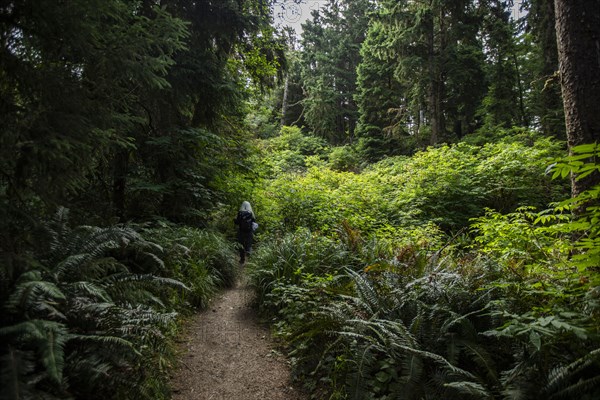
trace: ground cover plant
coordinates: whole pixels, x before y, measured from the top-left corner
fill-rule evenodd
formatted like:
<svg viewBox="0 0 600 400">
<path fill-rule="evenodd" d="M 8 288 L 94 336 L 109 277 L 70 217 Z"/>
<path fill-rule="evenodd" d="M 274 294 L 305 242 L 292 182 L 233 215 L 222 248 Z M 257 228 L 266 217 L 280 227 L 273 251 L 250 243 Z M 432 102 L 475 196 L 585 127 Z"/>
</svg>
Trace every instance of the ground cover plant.
<svg viewBox="0 0 600 400">
<path fill-rule="evenodd" d="M 572 200 L 554 203 L 547 209 L 535 208 L 566 195 L 562 182 L 550 180 L 573 171 L 595 173 L 597 165 L 586 161 L 593 158 L 598 147 L 582 146 L 573 156 L 551 164 L 552 146 L 545 140 L 531 146 L 512 141 L 476 147 L 469 145 L 443 146 L 406 158 L 385 160 L 358 173 L 313 168 L 269 180 L 264 193 L 273 213 L 271 237 L 264 239 L 249 268 L 263 315 L 272 320 L 274 333 L 281 338 L 292 361 L 296 378 L 305 383 L 314 398 L 367 399 L 475 398 L 480 399 L 595 398 L 600 394 L 599 277 L 596 258 L 597 187 Z M 581 210 L 573 216 L 569 210 Z"/>
<path fill-rule="evenodd" d="M 235 276 L 234 249 L 232 244 L 216 234 L 172 226 L 155 229 L 126 226 L 95 227 L 91 226 L 70 227 L 67 210 L 63 208 L 50 220 L 39 226 L 35 236 L 36 250 L 23 259 L 12 259 L 11 268 L 2 271 L 2 316 L 0 330 L 2 341 L 0 364 L 1 398 L 60 398 L 117 399 L 140 398 L 157 399 L 169 397 L 167 374 L 174 364 L 174 339 L 184 315 L 206 304 L 219 287 L 231 285 Z"/>
<path fill-rule="evenodd" d="M 419 225 L 431 222 L 447 231 L 460 229 L 469 224 L 469 219 L 483 214 L 486 207 L 507 213 L 520 206 L 533 206 L 543 209 L 551 202 L 564 198 L 568 189 L 564 183 L 552 180 L 544 171 L 561 150 L 561 143 L 542 137 L 532 141 L 530 135 L 521 139 L 516 135 L 503 141 L 477 146 L 463 143 L 433 147 L 409 157 L 390 157 L 377 163 L 368 165 L 360 172 L 339 171 L 328 167 L 327 163 L 313 153 L 307 154 L 299 147 L 279 149 L 267 143 L 263 146 L 269 154 L 269 160 L 279 160 L 280 154 L 295 154 L 289 166 L 279 166 L 279 174 L 274 174 L 271 168 L 264 170 L 265 187 L 255 190 L 254 197 L 258 207 L 269 212 L 263 213 L 267 229 L 293 230 L 301 226 L 329 234 L 341 220 L 347 220 L 351 226 L 369 234 L 393 226 Z M 296 131 L 296 143 L 301 142 Z M 285 129 L 282 136 L 290 136 Z M 277 138 L 277 144 L 283 139 Z"/>
</svg>

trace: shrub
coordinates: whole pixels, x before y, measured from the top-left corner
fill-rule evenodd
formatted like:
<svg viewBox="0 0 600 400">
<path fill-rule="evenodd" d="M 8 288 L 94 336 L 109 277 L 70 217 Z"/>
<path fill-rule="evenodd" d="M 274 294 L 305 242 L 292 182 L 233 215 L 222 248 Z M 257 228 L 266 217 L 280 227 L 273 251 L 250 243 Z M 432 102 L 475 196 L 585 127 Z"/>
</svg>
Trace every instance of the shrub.
<svg viewBox="0 0 600 400">
<path fill-rule="evenodd" d="M 329 160 L 329 165 L 331 169 L 338 171 L 346 171 L 357 172 L 360 170 L 360 166 L 362 162 L 360 155 L 354 147 L 349 145 L 344 145 L 346 146 L 341 146 L 332 148 L 328 156 Z"/>
<path fill-rule="evenodd" d="M 168 301 L 172 294 L 184 292 L 187 288 L 184 284 L 168 276 L 161 276 L 165 266 L 160 257 L 160 246 L 145 240 L 132 228 L 119 226 L 104 228 L 85 226 L 70 228 L 67 223 L 67 210 L 61 209 L 52 220 L 43 225 L 37 239 L 38 251 L 29 254 L 27 265 L 10 278 L 9 294 L 2 306 L 0 334 L 3 344 L 0 350 L 0 379 L 3 389 L 0 395 L 4 398 L 62 398 L 69 396 L 93 399 L 166 398 L 168 391 L 166 384 L 166 367 L 171 360 L 169 338 L 175 331 L 176 314 Z"/>
<path fill-rule="evenodd" d="M 204 308 L 219 288 L 232 287 L 238 277 L 239 271 L 234 242 L 227 240 L 223 235 L 206 230 L 200 230 L 190 227 L 162 224 L 158 227 L 144 230 L 145 234 L 154 241 L 161 244 L 163 251 L 162 255 L 165 265 L 165 271 L 171 276 L 185 283 L 190 289 L 185 298 L 181 299 L 195 307 Z"/>
</svg>

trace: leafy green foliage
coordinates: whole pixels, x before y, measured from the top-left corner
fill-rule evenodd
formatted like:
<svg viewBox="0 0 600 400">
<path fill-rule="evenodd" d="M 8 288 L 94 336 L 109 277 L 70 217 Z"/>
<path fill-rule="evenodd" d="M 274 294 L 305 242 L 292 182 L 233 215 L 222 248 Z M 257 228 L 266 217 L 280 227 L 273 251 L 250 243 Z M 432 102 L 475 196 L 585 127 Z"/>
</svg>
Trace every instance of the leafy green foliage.
<svg viewBox="0 0 600 400">
<path fill-rule="evenodd" d="M 163 249 L 162 255 L 165 265 L 164 271 L 174 278 L 183 282 L 188 286 L 189 290 L 184 293 L 173 293 L 177 296 L 171 300 L 175 304 L 182 302 L 181 306 L 190 305 L 203 308 L 207 306 L 209 302 L 219 288 L 232 287 L 238 276 L 238 268 L 234 244 L 218 233 L 205 230 L 199 230 L 192 228 L 165 224 L 154 228 L 143 230 L 144 235 L 156 242 L 160 242 Z"/>
<path fill-rule="evenodd" d="M 279 135 L 273 138 L 263 141 L 261 145 L 260 161 L 264 176 L 276 176 L 286 172 L 295 172 L 305 170 L 308 165 L 307 156 L 324 156 L 327 150 L 326 141 L 319 137 L 303 134 L 300 128 L 294 127 L 283 126 Z"/>
<path fill-rule="evenodd" d="M 599 331 L 598 144 L 577 147 L 542 175 L 549 159 L 560 155 L 560 145 L 538 137 L 527 125 L 556 136 L 562 131 L 551 73 L 555 72 L 550 0 L 527 1 L 529 30 L 519 33 L 509 19 L 505 2 L 330 1 L 304 28 L 302 51 L 293 52 L 281 103 L 274 96 L 253 119 L 243 117 L 281 77 L 286 64 L 284 42 L 270 25 L 269 1 L 161 1 L 73 1 L 68 6 L 45 0 L 21 0 L 1 9 L 0 110 L 0 371 L 1 398 L 167 398 L 165 377 L 172 364 L 171 340 L 180 314 L 207 305 L 218 288 L 233 285 L 237 272 L 232 241 L 217 233 L 172 225 L 163 219 L 231 230 L 231 210 L 242 200 L 251 199 L 263 227 L 250 271 L 260 305 L 292 357 L 296 377 L 303 379 L 315 398 L 599 398 Z M 555 178 L 570 175 L 587 190 L 540 212 L 550 203 L 566 197 L 565 185 L 549 179 L 552 172 Z M 58 203 L 72 207 L 77 228 L 71 228 L 63 208 L 48 222 Z M 292 125 L 307 124 L 310 135 L 297 126 L 277 128 L 277 119 Z M 132 219 L 141 222 L 135 227 L 111 224 Z M 256 144 L 250 140 L 252 130 L 265 139 Z M 423 144 L 461 141 L 424 149 Z M 329 148 L 326 141 L 348 145 Z"/>
<path fill-rule="evenodd" d="M 111 398 L 167 398 L 166 373 L 173 361 L 172 338 L 177 329 L 177 310 L 188 311 L 191 305 L 203 307 L 219 286 L 231 285 L 235 277 L 234 251 L 231 245 L 218 235 L 187 229 L 177 230 L 146 231 L 162 241 L 163 245 L 144 240 L 138 232 L 129 227 L 117 226 L 102 228 L 90 226 L 68 227 L 68 210 L 60 209 L 53 219 L 42 225 L 36 234 L 37 249 L 22 269 L 12 271 L 2 270 L 7 292 L 3 293 L 0 332 L 3 344 L 0 350 L 0 379 L 3 384 L 2 398 L 11 398 L 50 396 L 65 398 L 68 394 L 92 399 Z"/>
<path fill-rule="evenodd" d="M 597 314 L 591 300 L 597 290 L 569 277 L 562 277 L 549 269 L 507 275 L 499 255 L 458 252 L 450 246 L 423 248 L 398 245 L 384 249 L 374 241 L 364 242 L 357 248 L 348 247 L 351 241 L 331 242 L 325 251 L 318 244 L 324 239 L 303 233 L 263 248 L 253 261 L 252 274 L 263 312 L 278 319 L 273 328 L 286 342 L 296 375 L 317 398 L 333 393 L 341 398 L 359 399 L 420 398 L 500 398 L 505 395 L 537 399 L 540 392 L 547 397 L 560 398 L 568 393 L 577 393 L 584 398 L 593 398 L 600 389 L 597 380 Z M 315 247 L 324 255 L 322 264 L 316 257 L 308 256 Z M 365 264 L 366 255 L 375 253 L 381 256 L 374 262 Z M 538 260 L 552 258 L 549 252 L 530 255 Z M 550 249 L 553 243 L 537 243 Z M 337 258 L 330 250 L 338 251 Z"/>
<path fill-rule="evenodd" d="M 599 201 L 600 195 L 600 184 L 590 185 L 589 189 L 582 192 L 573 197 L 558 204 L 556 208 L 557 212 L 571 211 L 575 214 L 572 222 L 557 227 L 557 231 L 576 235 L 574 246 L 577 252 L 571 259 L 580 271 L 595 270 L 600 264 L 600 233 L 599 229 L 600 213 Z M 573 147 L 569 156 L 559 161 L 552 166 L 554 179 L 559 176 L 564 178 L 569 174 L 573 174 L 576 181 L 589 179 L 592 183 L 598 181 L 600 174 L 600 165 L 598 161 L 600 154 L 600 145 L 593 143 Z M 544 219 L 543 215 L 540 219 Z"/>
<path fill-rule="evenodd" d="M 305 166 L 277 175 L 271 170 L 263 186 L 253 195 L 264 216 L 266 231 L 249 269 L 261 312 L 272 321 L 275 334 L 282 338 L 296 376 L 316 398 L 374 399 L 417 398 L 567 398 L 574 395 L 589 400 L 599 395 L 598 279 L 596 255 L 596 191 L 590 190 L 573 200 L 555 202 L 568 195 L 565 185 L 550 178 L 576 173 L 586 178 L 596 173 L 597 146 L 584 146 L 543 172 L 561 151 L 560 144 L 519 129 L 491 132 L 493 137 L 505 137 L 494 143 L 473 137 L 477 145 L 464 143 L 430 148 L 409 157 L 390 157 L 351 173 L 329 169 L 321 158 L 294 151 Z"/>
<path fill-rule="evenodd" d="M 343 220 L 367 235 L 381 233 L 432 222 L 446 230 L 457 230 L 467 226 L 470 219 L 484 214 L 484 208 L 492 208 L 503 212 L 515 210 L 518 206 L 531 205 L 543 207 L 551 201 L 558 200 L 566 188 L 542 175 L 549 158 L 559 153 L 552 141 L 541 139 L 530 146 L 515 140 L 481 146 L 463 144 L 433 148 L 418 153 L 409 159 L 404 157 L 391 157 L 369 166 L 362 171 L 356 169 L 356 154 L 351 147 L 335 148 L 329 152 L 329 165 L 338 169 L 356 171 L 350 172 L 329 169 L 323 161 L 310 156 L 315 150 L 307 151 L 301 145 L 281 147 L 281 141 L 292 141 L 287 134 L 267 141 L 273 161 L 286 156 L 285 167 L 269 168 L 268 176 L 278 171 L 287 172 L 267 181 L 264 188 L 254 193 L 255 201 L 262 210 L 270 210 L 264 214 L 265 229 L 291 231 L 301 226 L 330 235 Z M 298 136 L 298 143 L 311 143 L 311 136 L 303 139 L 299 131 L 295 131 Z"/>
</svg>

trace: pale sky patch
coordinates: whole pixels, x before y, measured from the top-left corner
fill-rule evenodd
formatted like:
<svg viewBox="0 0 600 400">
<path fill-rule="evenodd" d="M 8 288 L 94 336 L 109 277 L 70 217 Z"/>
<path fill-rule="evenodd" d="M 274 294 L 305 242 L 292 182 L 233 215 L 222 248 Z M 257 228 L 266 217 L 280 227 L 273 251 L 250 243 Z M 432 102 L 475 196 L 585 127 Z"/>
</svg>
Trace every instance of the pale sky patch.
<svg viewBox="0 0 600 400">
<path fill-rule="evenodd" d="M 294 29 L 299 36 L 302 31 L 301 24 L 310 19 L 313 10 L 318 10 L 327 5 L 328 0 L 279 0 L 274 8 L 275 23 L 294 28 Z M 515 0 L 511 12 L 511 17 L 514 19 L 520 18 L 524 14 L 520 11 L 520 7 L 523 2 L 522 0 Z"/>
</svg>

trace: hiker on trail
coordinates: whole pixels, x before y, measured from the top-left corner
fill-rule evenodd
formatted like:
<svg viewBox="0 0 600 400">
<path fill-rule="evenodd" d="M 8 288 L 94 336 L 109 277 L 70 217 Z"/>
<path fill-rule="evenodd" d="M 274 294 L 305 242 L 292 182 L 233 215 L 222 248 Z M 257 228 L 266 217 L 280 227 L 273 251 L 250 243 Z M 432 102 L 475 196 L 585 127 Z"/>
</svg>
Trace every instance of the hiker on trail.
<svg viewBox="0 0 600 400">
<path fill-rule="evenodd" d="M 258 226 L 251 206 L 248 201 L 244 201 L 241 206 L 235 219 L 234 222 L 238 227 L 238 240 L 241 245 L 240 254 L 240 263 L 243 264 L 250 253 L 252 249 L 253 237 L 254 232 Z"/>
</svg>

